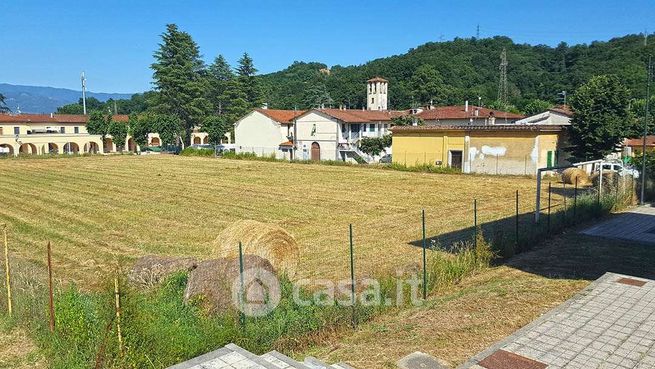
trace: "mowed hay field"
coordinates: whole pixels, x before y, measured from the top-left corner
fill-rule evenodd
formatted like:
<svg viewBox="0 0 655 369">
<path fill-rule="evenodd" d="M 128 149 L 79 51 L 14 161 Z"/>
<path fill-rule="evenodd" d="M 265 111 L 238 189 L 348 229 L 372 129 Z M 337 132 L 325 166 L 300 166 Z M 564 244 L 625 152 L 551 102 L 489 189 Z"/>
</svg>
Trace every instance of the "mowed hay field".
<svg viewBox="0 0 655 369">
<path fill-rule="evenodd" d="M 149 156 L 102 156 L 53 159 L 0 160 L 0 223 L 8 224 L 11 252 L 16 256 L 44 263 L 46 241 L 53 243 L 55 271 L 60 278 L 76 281 L 83 286 L 94 286 L 112 269 L 117 258 L 128 261 L 145 254 L 188 255 L 203 258 L 212 258 L 212 244 L 219 233 L 232 222 L 249 219 L 276 224 L 291 233 L 299 243 L 300 259 L 295 278 L 311 277 L 334 279 L 349 276 L 348 224 L 352 222 L 354 229 L 356 271 L 359 276 L 371 276 L 404 268 L 421 260 L 421 250 L 407 243 L 421 238 L 421 208 L 426 210 L 428 236 L 470 227 L 472 222 L 472 200 L 478 198 L 481 220 L 509 217 L 514 213 L 514 192 L 520 190 L 522 212 L 533 211 L 535 180 L 529 178 L 415 173 L 357 167 L 228 160 L 223 159 L 153 155 Z"/>
</svg>

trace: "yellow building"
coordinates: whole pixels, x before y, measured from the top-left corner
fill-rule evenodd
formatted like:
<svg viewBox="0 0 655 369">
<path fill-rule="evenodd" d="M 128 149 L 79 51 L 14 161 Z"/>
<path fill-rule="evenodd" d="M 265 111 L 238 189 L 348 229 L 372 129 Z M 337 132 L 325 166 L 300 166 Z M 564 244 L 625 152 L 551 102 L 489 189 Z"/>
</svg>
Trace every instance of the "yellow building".
<svg viewBox="0 0 655 369">
<path fill-rule="evenodd" d="M 399 126 L 392 128 L 392 142 L 393 162 L 407 166 L 430 165 L 458 168 L 467 173 L 527 175 L 536 174 L 537 168 L 556 166 L 563 158 L 563 127 L 558 125 L 482 125 L 460 126 L 428 125 L 424 126 Z"/>
<path fill-rule="evenodd" d="M 82 115 L 34 114 L 21 114 L 17 115 L 5 114 L 0 114 L 0 155 L 17 155 L 22 154 L 26 155 L 98 153 L 103 150 L 103 144 L 100 135 L 90 135 L 86 129 L 87 117 Z"/>
</svg>

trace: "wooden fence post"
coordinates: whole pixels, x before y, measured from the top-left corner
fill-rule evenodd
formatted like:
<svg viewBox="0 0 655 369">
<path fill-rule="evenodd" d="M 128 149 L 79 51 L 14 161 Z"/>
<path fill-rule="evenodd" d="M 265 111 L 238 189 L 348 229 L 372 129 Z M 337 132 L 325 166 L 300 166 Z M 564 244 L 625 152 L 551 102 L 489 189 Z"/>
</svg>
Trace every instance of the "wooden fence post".
<svg viewBox="0 0 655 369">
<path fill-rule="evenodd" d="M 118 277 L 114 277 L 114 282 L 115 306 L 116 325 L 117 329 L 117 334 L 120 353 L 124 353 L 123 346 L 123 341 L 121 329 L 120 299 L 119 282 Z"/>
</svg>

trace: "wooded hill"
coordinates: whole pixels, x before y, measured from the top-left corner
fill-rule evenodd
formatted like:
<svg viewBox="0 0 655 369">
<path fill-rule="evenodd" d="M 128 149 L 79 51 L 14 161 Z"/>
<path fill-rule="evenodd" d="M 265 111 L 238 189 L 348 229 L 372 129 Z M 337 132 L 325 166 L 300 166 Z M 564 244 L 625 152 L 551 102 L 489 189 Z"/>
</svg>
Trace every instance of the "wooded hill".
<svg viewBox="0 0 655 369">
<path fill-rule="evenodd" d="M 463 104 L 467 99 L 476 104 L 481 96 L 484 105 L 497 107 L 500 56 L 504 47 L 507 51 L 508 101 L 523 112 L 537 99 L 555 103 L 561 103 L 560 91 L 567 91 L 569 95 L 592 76 L 602 74 L 616 74 L 629 90 L 634 98 L 644 98 L 647 72 L 646 68 L 648 56 L 655 51 L 655 39 L 646 47 L 643 35 L 628 35 L 603 42 L 570 46 L 563 42 L 556 47 L 540 45 L 517 44 L 507 37 L 457 39 L 445 42 L 430 42 L 410 50 L 406 53 L 378 59 L 356 66 L 332 66 L 327 74 L 325 64 L 296 62 L 282 71 L 259 76 L 265 90 L 264 97 L 271 107 L 288 109 L 305 108 L 322 104 L 335 107 L 341 104 L 351 108 L 360 108 L 365 105 L 365 81 L 374 76 L 380 76 L 389 80 L 390 109 L 405 109 L 414 106 L 426 105 L 431 99 L 437 105 Z"/>
</svg>

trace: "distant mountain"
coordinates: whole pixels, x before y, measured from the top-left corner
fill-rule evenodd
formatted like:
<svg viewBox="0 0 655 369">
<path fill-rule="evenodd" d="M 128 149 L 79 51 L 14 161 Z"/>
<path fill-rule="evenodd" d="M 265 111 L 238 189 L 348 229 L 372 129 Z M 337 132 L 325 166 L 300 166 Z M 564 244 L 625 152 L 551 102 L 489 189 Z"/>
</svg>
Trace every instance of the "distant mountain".
<svg viewBox="0 0 655 369">
<path fill-rule="evenodd" d="M 55 112 L 58 107 L 68 104 L 77 102 L 82 95 L 81 91 L 61 88 L 34 86 L 16 85 L 0 83 L 0 94 L 4 95 L 6 99 L 5 101 L 13 113 L 17 111 L 19 107 L 22 113 L 48 113 Z M 109 99 L 129 99 L 132 94 L 109 93 L 101 93 L 87 92 L 87 97 L 94 97 L 103 102 Z"/>
</svg>

